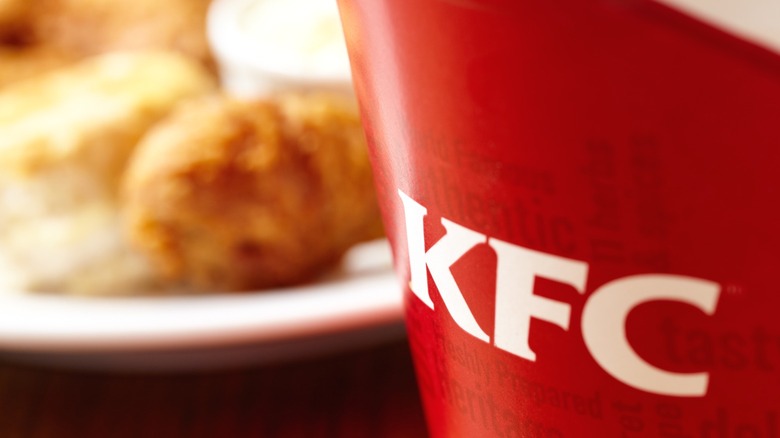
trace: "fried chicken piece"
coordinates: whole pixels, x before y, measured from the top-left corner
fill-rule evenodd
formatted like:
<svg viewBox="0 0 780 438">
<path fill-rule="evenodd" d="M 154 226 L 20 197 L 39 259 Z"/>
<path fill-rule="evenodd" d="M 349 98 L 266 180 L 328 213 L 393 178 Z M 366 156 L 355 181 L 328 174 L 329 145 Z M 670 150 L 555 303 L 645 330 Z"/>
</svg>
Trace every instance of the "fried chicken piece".
<svg viewBox="0 0 780 438">
<path fill-rule="evenodd" d="M 4 25 L 8 25 L 23 18 L 27 9 L 27 5 L 29 4 L 29 0 L 0 0 L 0 24 Z"/>
<path fill-rule="evenodd" d="M 155 128 L 140 144 L 128 171 L 124 187 L 126 220 L 131 240 L 154 260 L 168 280 L 180 280 L 197 289 L 242 290 L 288 285 L 311 279 L 336 263 L 351 245 L 382 234 L 363 132 L 354 102 L 346 97 L 319 94 L 278 96 L 267 101 L 245 102 L 215 96 L 189 105 Z"/>
<path fill-rule="evenodd" d="M 198 60 L 213 71 L 214 66 L 206 36 L 206 15 L 210 0 L 135 0 L 127 1 L 105 0 L 27 0 L 28 38 L 37 43 L 74 53 L 90 55 L 120 50 L 156 49 L 177 51 Z"/>
<path fill-rule="evenodd" d="M 0 89 L 17 81 L 26 79 L 67 65 L 75 62 L 79 58 L 71 53 L 45 46 L 18 47 L 14 46 L 0 46 Z"/>
<path fill-rule="evenodd" d="M 33 171 L 64 159 L 76 159 L 87 150 L 103 155 L 118 153 L 125 157 L 149 126 L 164 116 L 182 99 L 214 90 L 216 86 L 212 78 L 194 62 L 180 55 L 156 51 L 118 53 L 87 59 L 72 66 L 20 82 L 2 92 L 0 101 L 0 166 L 14 173 Z M 125 159 L 114 160 L 103 157 L 106 163 L 115 162 L 120 166 L 103 169 L 107 173 L 117 176 Z"/>
<path fill-rule="evenodd" d="M 37 0 L 0 0 L 0 45 L 8 47 L 19 47 L 31 43 L 33 36 L 31 24 L 33 19 L 33 5 Z"/>
<path fill-rule="evenodd" d="M 26 20 L 27 4 L 27 0 L 0 0 L 0 43 L 5 44 L 16 44 L 20 43 L 18 35 L 23 32 L 22 25 Z"/>
<path fill-rule="evenodd" d="M 183 99 L 215 90 L 213 79 L 200 65 L 178 54 L 155 52 L 108 55 L 82 61 L 72 66 L 16 83 L 0 91 L 0 239 L 0 291 L 29 290 L 75 293 L 114 293 L 132 286 L 132 282 L 143 278 L 142 257 L 132 254 L 123 240 L 120 225 L 118 199 L 119 182 L 128 158 L 141 136 Z"/>
</svg>

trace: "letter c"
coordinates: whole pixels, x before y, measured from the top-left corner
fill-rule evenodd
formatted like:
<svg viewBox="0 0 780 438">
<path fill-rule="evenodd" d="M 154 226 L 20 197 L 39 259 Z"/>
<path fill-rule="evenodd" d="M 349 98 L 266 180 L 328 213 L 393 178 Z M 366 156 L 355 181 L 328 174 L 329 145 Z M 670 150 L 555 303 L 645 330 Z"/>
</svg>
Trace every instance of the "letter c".
<svg viewBox="0 0 780 438">
<path fill-rule="evenodd" d="M 617 279 L 602 286 L 592 294 L 585 305 L 582 315 L 582 332 L 585 344 L 593 357 L 600 366 L 616 379 L 630 386 L 644 391 L 663 395 L 685 397 L 700 397 L 706 395 L 710 373 L 674 373 L 656 367 L 642 359 L 629 344 L 626 333 L 626 320 L 631 310 L 644 303 L 654 301 L 675 301 L 693 306 L 710 316 L 716 309 L 721 287 L 715 282 L 684 276 L 653 274 L 646 274 Z"/>
</svg>

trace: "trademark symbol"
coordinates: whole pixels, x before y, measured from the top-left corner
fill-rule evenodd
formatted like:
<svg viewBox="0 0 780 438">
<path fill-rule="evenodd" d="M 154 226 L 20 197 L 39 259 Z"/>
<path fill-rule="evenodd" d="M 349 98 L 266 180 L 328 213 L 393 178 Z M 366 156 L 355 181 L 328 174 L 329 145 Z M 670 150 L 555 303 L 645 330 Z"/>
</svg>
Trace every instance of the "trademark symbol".
<svg viewBox="0 0 780 438">
<path fill-rule="evenodd" d="M 739 285 L 733 284 L 728 284 L 724 286 L 724 292 L 729 295 L 742 295 L 746 292 L 745 291 L 744 287 Z"/>
</svg>

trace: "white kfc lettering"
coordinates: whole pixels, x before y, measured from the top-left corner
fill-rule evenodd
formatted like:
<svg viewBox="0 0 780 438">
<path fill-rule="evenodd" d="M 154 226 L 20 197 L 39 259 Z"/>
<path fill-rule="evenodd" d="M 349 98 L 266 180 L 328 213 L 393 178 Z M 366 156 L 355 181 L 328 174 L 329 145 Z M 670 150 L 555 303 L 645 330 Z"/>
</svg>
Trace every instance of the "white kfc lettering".
<svg viewBox="0 0 780 438">
<path fill-rule="evenodd" d="M 486 242 L 486 236 L 442 218 L 442 224 L 448 233 L 438 241 L 426 253 L 424 240 L 423 219 L 427 213 L 426 209 L 399 190 L 404 207 L 407 224 L 407 239 L 410 262 L 410 272 L 411 276 L 410 287 L 413 293 L 433 310 L 434 306 L 429 294 L 426 267 L 435 282 L 442 300 L 456 323 L 466 332 L 483 341 L 489 342 L 489 336 L 480 328 L 466 302 L 459 287 L 452 274 L 450 267 L 467 252 L 478 244 Z"/>
<path fill-rule="evenodd" d="M 599 365 L 617 379 L 633 387 L 654 393 L 677 396 L 705 396 L 709 378 L 708 373 L 674 373 L 660 369 L 642 359 L 629 344 L 625 330 L 626 320 L 631 310 L 644 303 L 655 301 L 669 301 L 691 305 L 709 315 L 714 313 L 721 287 L 716 283 L 684 276 L 653 274 L 647 274 L 621 278 L 605 284 L 592 293 L 585 305 L 582 315 L 582 332 L 585 343 L 589 351 Z"/>
<path fill-rule="evenodd" d="M 568 304 L 533 294 L 535 279 L 540 277 L 569 285 L 579 294 L 584 293 L 588 267 L 586 263 L 531 250 L 496 239 L 491 238 L 489 244 L 497 254 L 497 281 L 495 313 L 494 346 L 534 362 L 537 356 L 529 347 L 529 331 L 532 317 L 552 323 L 568 331 L 570 320 L 570 308 Z"/>
<path fill-rule="evenodd" d="M 577 295 L 585 295 L 589 265 L 585 262 L 536 251 L 496 239 L 465 227 L 445 218 L 440 219 L 447 233 L 426 252 L 424 237 L 424 219 L 428 210 L 399 189 L 404 211 L 410 268 L 410 290 L 433 311 L 434 305 L 429 292 L 427 275 L 429 271 L 443 302 L 454 322 L 467 333 L 485 342 L 490 342 L 490 338 L 477 322 L 450 269 L 453 264 L 478 245 L 488 244 L 497 255 L 495 321 L 492 342 L 497 348 L 532 362 L 536 361 L 536 354 L 529 345 L 531 319 L 538 319 L 568 330 L 571 318 L 571 304 L 533 294 L 535 279 L 542 278 L 570 286 Z M 581 330 L 585 345 L 597 364 L 614 378 L 634 388 L 656 394 L 684 397 L 705 396 L 709 382 L 709 373 L 674 373 L 657 367 L 640 357 L 628 342 L 626 331 L 626 320 L 633 309 L 647 302 L 664 301 L 689 305 L 709 315 L 715 314 L 721 287 L 712 281 L 677 275 L 647 274 L 621 278 L 605 284 L 590 294 L 584 306 L 581 321 Z"/>
</svg>

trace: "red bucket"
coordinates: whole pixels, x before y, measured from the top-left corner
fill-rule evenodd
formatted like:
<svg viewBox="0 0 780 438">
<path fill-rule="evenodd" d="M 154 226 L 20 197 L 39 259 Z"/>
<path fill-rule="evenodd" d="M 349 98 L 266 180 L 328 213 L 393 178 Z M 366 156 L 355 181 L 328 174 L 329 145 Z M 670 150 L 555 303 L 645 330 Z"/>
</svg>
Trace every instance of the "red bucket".
<svg viewBox="0 0 780 438">
<path fill-rule="evenodd" d="M 407 288 L 407 325 L 431 436 L 440 437 L 780 437 L 780 231 L 780 56 L 655 2 L 636 0 L 339 0 L 386 226 L 394 249 L 397 271 Z"/>
</svg>

